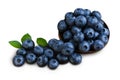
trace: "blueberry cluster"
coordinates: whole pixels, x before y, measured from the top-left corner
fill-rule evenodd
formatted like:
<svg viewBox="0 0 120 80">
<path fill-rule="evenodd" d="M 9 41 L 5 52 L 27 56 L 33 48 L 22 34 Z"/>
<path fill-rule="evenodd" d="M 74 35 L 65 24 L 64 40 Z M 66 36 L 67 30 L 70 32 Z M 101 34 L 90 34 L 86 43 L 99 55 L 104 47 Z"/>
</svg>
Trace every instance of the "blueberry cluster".
<svg viewBox="0 0 120 80">
<path fill-rule="evenodd" d="M 93 52 L 101 50 L 107 43 L 108 42 L 110 33 L 108 28 L 104 21 L 101 19 L 101 15 L 100 12 L 96 11 L 92 11 L 92 12 L 88 9 L 86 9 L 78 8 L 73 11 L 75 12 L 69 12 L 65 14 L 65 19 L 60 21 L 59 22 L 57 28 L 58 26 L 59 35 L 60 39 L 65 42 L 72 42 L 75 47 L 75 51 L 81 52 L 84 53 L 90 52 L 92 51 Z"/>
<path fill-rule="evenodd" d="M 80 54 L 76 53 L 74 53 L 75 47 L 74 49 L 74 45 L 70 42 L 68 42 L 64 43 L 63 41 L 55 39 L 51 39 L 50 41 L 49 39 L 48 46 L 44 47 L 40 46 L 35 46 L 34 42 L 31 40 L 25 40 L 22 44 L 22 48 L 18 49 L 16 52 L 16 54 L 13 59 L 13 64 L 16 66 L 22 66 L 25 62 L 29 64 L 31 64 L 38 63 L 36 64 L 40 67 L 43 67 L 47 65 L 49 65 L 47 66 L 51 69 L 56 69 L 59 65 L 60 64 L 64 64 L 68 62 L 72 62 L 71 63 L 76 65 L 77 64 L 81 63 L 82 57 Z"/>
</svg>

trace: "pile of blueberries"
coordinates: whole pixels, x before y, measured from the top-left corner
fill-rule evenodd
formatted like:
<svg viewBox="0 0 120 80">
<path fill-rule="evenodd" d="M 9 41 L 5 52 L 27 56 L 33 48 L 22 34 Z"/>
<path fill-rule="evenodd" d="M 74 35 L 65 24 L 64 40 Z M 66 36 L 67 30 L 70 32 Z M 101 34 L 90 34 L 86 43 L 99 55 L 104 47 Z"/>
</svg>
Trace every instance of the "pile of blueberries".
<svg viewBox="0 0 120 80">
<path fill-rule="evenodd" d="M 110 33 L 108 28 L 107 26 L 101 18 L 101 16 L 100 12 L 96 11 L 92 11 L 92 12 L 88 9 L 87 9 L 78 8 L 73 11 L 75 12 L 69 12 L 65 14 L 65 19 L 60 21 L 58 24 L 59 35 L 60 39 L 64 41 L 65 42 L 72 42 L 74 44 L 75 48 L 76 51 L 79 52 L 85 53 L 89 52 L 93 52 L 98 51 L 104 48 L 104 47 L 107 43 L 108 42 Z"/>
<path fill-rule="evenodd" d="M 31 64 L 38 63 L 36 64 L 40 67 L 43 67 L 47 65 L 50 69 L 56 69 L 59 65 L 60 64 L 65 64 L 69 62 L 74 65 L 80 64 L 82 62 L 82 58 L 81 53 L 86 53 L 92 51 L 98 51 L 102 49 L 107 43 L 108 42 L 110 33 L 108 28 L 107 26 L 101 18 L 101 16 L 100 12 L 96 11 L 91 12 L 91 11 L 87 9 L 78 8 L 73 12 L 69 12 L 65 14 L 65 19 L 60 21 L 58 24 L 58 28 L 60 41 L 54 38 L 49 40 L 47 46 L 44 47 L 39 45 L 40 46 L 35 46 L 35 44 L 33 40 L 29 39 L 22 42 L 22 48 L 18 49 L 13 59 L 13 64 L 16 66 L 22 66 L 25 62 L 29 64 Z"/>
</svg>

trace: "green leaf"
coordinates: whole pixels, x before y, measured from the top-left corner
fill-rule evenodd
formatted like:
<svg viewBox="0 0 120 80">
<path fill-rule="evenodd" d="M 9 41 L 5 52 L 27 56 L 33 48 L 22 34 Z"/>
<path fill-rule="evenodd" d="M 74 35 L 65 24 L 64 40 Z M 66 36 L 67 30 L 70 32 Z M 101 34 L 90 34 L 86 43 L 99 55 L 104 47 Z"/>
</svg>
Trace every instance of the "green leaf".
<svg viewBox="0 0 120 80">
<path fill-rule="evenodd" d="M 9 41 L 9 44 L 14 47 L 17 48 L 21 48 L 22 47 L 21 43 L 15 40 L 13 41 Z"/>
<path fill-rule="evenodd" d="M 47 41 L 45 39 L 41 38 L 37 38 L 37 41 L 36 41 L 38 45 L 43 46 L 43 47 L 47 46 Z"/>
<path fill-rule="evenodd" d="M 30 35 L 27 33 L 24 35 L 23 36 L 21 39 L 21 42 L 25 42 L 23 41 L 30 39 L 31 40 L 32 39 Z"/>
</svg>

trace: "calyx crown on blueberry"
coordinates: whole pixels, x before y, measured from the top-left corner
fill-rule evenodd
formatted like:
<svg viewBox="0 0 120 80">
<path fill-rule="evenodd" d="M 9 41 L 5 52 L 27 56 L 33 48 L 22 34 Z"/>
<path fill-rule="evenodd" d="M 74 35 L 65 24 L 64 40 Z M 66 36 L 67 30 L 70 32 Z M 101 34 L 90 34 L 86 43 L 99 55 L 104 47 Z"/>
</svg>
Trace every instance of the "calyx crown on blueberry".
<svg viewBox="0 0 120 80">
<path fill-rule="evenodd" d="M 107 43 L 109 39 L 110 32 L 107 26 L 101 17 L 102 17 L 101 13 L 98 11 L 91 11 L 88 9 L 86 9 L 78 8 L 73 11 L 75 12 L 67 12 L 65 15 L 65 19 L 59 21 L 57 26 L 60 40 L 53 38 L 48 41 L 48 42 L 43 38 L 37 38 L 36 40 L 37 46 L 35 43 L 32 39 L 32 38 L 28 33 L 22 36 L 24 37 L 21 38 L 21 42 L 17 41 L 18 40 L 9 41 L 10 45 L 11 45 L 16 48 L 18 48 L 17 52 L 16 50 L 16 54 L 13 58 L 13 64 L 18 67 L 22 66 L 25 62 L 29 64 L 31 64 L 36 63 L 39 67 L 43 67 L 47 65 L 50 69 L 55 69 L 61 64 L 65 64 L 69 62 L 74 65 L 80 64 L 82 61 L 82 57 L 80 53 L 85 53 L 98 51 L 104 48 Z"/>
</svg>

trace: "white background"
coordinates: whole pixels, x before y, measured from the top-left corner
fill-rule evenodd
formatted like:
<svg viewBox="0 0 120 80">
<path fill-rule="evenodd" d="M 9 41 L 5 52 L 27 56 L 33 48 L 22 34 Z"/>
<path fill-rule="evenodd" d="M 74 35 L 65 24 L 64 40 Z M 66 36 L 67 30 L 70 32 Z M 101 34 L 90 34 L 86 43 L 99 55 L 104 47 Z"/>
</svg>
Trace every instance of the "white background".
<svg viewBox="0 0 120 80">
<path fill-rule="evenodd" d="M 119 38 L 120 32 L 120 17 L 119 0 L 0 0 L 0 80 L 52 80 L 102 80 L 120 80 L 120 36 Z M 42 37 L 48 40 L 52 38 L 57 38 L 58 40 L 57 29 L 57 25 L 58 21 L 64 18 L 65 13 L 70 11 L 74 11 L 75 8 L 87 8 L 91 10 L 97 10 L 101 12 L 102 14 L 102 19 L 106 22 L 109 27 L 111 32 L 110 39 L 110 40 L 106 47 L 101 51 L 97 53 L 89 55 L 85 55 L 84 54 L 82 63 L 80 65 L 74 66 L 70 64 L 69 63 L 65 65 L 61 65 L 55 70 L 50 70 L 46 67 L 44 68 L 40 68 L 36 65 L 30 65 L 26 64 L 22 67 L 18 68 L 12 65 L 12 58 L 15 54 L 16 49 L 12 47 L 8 44 L 8 41 L 13 40 L 20 40 L 23 34 L 28 33 L 32 35 L 34 40 L 38 37 Z"/>
</svg>

